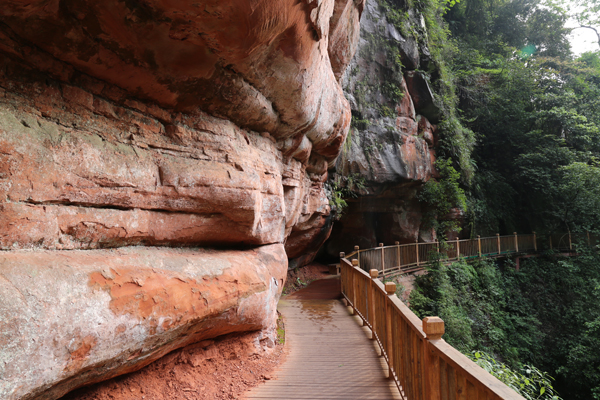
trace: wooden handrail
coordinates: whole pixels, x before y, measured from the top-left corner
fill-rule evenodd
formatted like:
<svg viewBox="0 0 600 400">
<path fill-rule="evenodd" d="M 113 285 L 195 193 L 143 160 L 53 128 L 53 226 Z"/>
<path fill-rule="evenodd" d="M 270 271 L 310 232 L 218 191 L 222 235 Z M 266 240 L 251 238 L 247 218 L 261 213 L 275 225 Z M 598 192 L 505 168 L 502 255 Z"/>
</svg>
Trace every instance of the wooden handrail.
<svg viewBox="0 0 600 400">
<path fill-rule="evenodd" d="M 432 242 L 401 244 L 397 243 L 386 247 L 381 242 L 378 247 L 367 249 L 360 249 L 356 245 L 354 251 L 346 256 L 347 259 L 356 259 L 363 270 L 377 269 L 380 276 L 385 277 L 422 269 L 432 260 L 432 254 L 435 259 L 439 259 L 440 255 L 448 262 L 464 259 L 491 256 L 503 256 L 511 254 L 535 252 L 539 250 L 548 248 L 559 251 L 572 251 L 574 236 L 570 234 L 557 234 L 549 235 L 547 239 L 538 237 L 536 233 L 519 235 L 515 233 L 511 235 L 487 237 L 478 237 L 474 239 L 454 240 L 446 242 L 445 246 L 441 247 L 439 242 Z M 592 240 L 589 234 L 581 234 L 579 239 L 590 244 Z M 598 242 L 597 238 L 593 237 L 594 244 Z"/>
<path fill-rule="evenodd" d="M 441 338 L 444 332 L 444 323 L 439 317 L 427 317 L 421 321 L 395 294 L 395 284 L 391 282 L 382 283 L 377 277 L 379 273 L 374 269 L 368 274 L 343 256 L 340 261 L 342 293 L 348 303 L 354 311 L 372 331 L 372 339 L 376 340 L 388 365 L 390 378 L 394 380 L 403 398 L 413 400 L 428 400 L 457 399 L 472 400 L 483 399 L 496 400 L 500 399 L 523 400 L 521 396 L 449 345 Z"/>
</svg>

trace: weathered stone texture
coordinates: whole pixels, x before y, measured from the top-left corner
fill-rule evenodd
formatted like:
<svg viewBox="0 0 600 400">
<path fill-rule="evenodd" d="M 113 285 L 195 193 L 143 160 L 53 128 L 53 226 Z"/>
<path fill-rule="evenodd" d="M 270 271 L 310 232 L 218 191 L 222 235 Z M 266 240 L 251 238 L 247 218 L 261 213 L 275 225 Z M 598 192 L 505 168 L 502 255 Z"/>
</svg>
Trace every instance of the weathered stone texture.
<svg viewBox="0 0 600 400">
<path fill-rule="evenodd" d="M 273 313 L 290 256 L 293 267 L 308 262 L 331 232 L 331 211 L 324 187 L 328 170 L 338 157 L 352 118 L 339 81 L 357 46 L 362 1 L 352 0 L 206 0 L 191 2 L 157 0 L 138 2 L 109 1 L 7 0 L 0 8 L 0 291 L 0 398 L 55 398 L 75 387 L 138 369 L 171 350 L 196 340 L 236 331 L 262 330 L 267 334 L 274 321 Z"/>
<path fill-rule="evenodd" d="M 206 2 L 204 11 L 185 24 L 170 19 L 176 11 L 166 4 L 131 6 L 92 2 L 66 6 L 65 10 L 41 2 L 28 5 L 13 0 L 0 13 L 6 25 L 0 32 L 4 39 L 0 85 L 7 91 L 0 104 L 0 140 L 2 169 L 0 195 L 7 200 L 0 217 L 9 228 L 0 233 L 0 247 L 6 249 L 39 247 L 60 249 L 113 247 L 127 245 L 259 244 L 283 242 L 316 218 L 326 218 L 330 211 L 323 188 L 328 166 L 339 152 L 350 122 L 349 108 L 334 75 L 325 46 L 330 28 L 347 54 L 336 61 L 336 71 L 342 71 L 355 46 L 360 4 L 350 1 L 271 5 L 256 2 L 251 27 L 239 26 L 248 5 Z M 260 119 L 256 103 L 267 96 L 269 105 L 277 109 L 275 122 Z M 251 78 L 261 85 L 259 92 L 239 90 L 235 82 Z M 204 98 L 211 91 L 228 99 L 220 109 L 214 98 Z M 182 15 L 191 16 L 197 6 L 177 5 Z M 174 63 L 190 52 L 196 55 L 184 66 Z M 248 32 L 220 32 L 223 23 Z M 31 46 L 25 39 L 33 42 L 67 64 Z M 304 235 L 320 236 L 324 230 L 317 224 L 308 224 L 318 231 Z M 47 33 L 58 21 L 65 22 L 51 36 Z M 300 247 L 292 237 L 288 246 Z M 179 58 L 163 59 L 180 51 Z M 150 33 L 161 40 L 147 41 Z M 45 72 L 57 80 L 46 81 Z M 248 40 L 235 40 L 237 33 Z M 120 38 L 118 47 L 110 39 Z M 191 105 L 191 91 L 196 94 Z"/>
<path fill-rule="evenodd" d="M 336 256 L 340 250 L 349 250 L 357 244 L 363 247 L 371 247 L 381 243 L 428 241 L 436 237 L 422 224 L 423 207 L 417 199 L 419 188 L 430 179 L 435 178 L 435 151 L 437 127 L 429 121 L 439 121 L 440 113 L 428 83 L 423 74 L 413 71 L 427 62 L 427 54 L 425 27 L 419 15 L 402 2 L 385 3 L 375 0 L 366 0 L 361 21 L 361 32 L 357 51 L 341 81 L 352 110 L 352 124 L 347 142 L 335 166 L 335 174 L 330 178 L 338 188 L 346 191 L 348 206 L 343 212 L 342 218 L 334 227 L 325 251 L 331 256 Z M 387 14 L 390 10 L 386 7 L 396 7 L 394 15 L 403 17 L 402 21 L 388 19 Z M 347 192 L 355 192 L 349 197 Z"/>
<path fill-rule="evenodd" d="M 287 259 L 281 243 L 257 248 L 251 251 L 221 251 L 132 247 L 118 250 L 10 252 L 3 254 L 0 265 L 0 326 L 0 394 L 3 399 L 54 399 L 83 384 L 96 382 L 139 369 L 174 349 L 201 340 L 233 332 L 267 330 L 271 327 L 287 271 Z"/>
<path fill-rule="evenodd" d="M 306 137 L 312 142 L 314 152 L 328 160 L 335 158 L 346 134 L 350 118 L 350 110 L 335 77 L 328 51 L 329 22 L 333 16 L 336 23 L 332 28 L 339 49 L 347 48 L 343 57 L 336 55 L 336 71 L 343 71 L 355 46 L 359 10 L 355 2 L 346 0 L 301 1 L 289 0 L 274 2 L 267 0 L 207 0 L 199 2 L 183 2 L 155 1 L 142 3 L 81 1 L 75 2 L 10 0 L 0 9 L 0 18 L 6 25 L 3 40 L 18 42 L 23 39 L 39 47 L 78 70 L 124 89 L 128 93 L 168 108 L 190 111 L 198 109 L 229 119 L 242 128 L 270 132 L 275 138 Z M 9 45 L 12 54 L 30 61 L 27 47 Z M 67 80 L 71 80 L 74 70 L 70 68 L 59 72 Z M 46 63 L 45 68 L 54 69 Z"/>
</svg>

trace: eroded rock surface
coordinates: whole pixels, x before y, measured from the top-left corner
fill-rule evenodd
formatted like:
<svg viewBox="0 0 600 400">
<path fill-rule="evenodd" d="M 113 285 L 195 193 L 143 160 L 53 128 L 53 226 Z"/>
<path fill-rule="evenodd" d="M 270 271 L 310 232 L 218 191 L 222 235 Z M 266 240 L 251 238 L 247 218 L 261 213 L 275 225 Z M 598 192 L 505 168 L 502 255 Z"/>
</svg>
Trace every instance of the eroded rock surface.
<svg viewBox="0 0 600 400">
<path fill-rule="evenodd" d="M 0 391 L 5 399 L 57 398 L 82 384 L 96 382 L 141 368 L 172 350 L 197 341 L 233 332 L 271 329 L 287 270 L 286 256 L 282 244 L 276 244 L 249 251 L 220 251 L 134 247 L 119 250 L 10 252 L 3 254 L 0 263 L 0 319 L 3 328 L 0 332 L 0 369 L 2 376 Z"/>
<path fill-rule="evenodd" d="M 273 2 L 269 0 L 206 0 L 197 2 L 173 1 L 121 2 L 79 1 L 75 2 L 10 0 L 4 2 L 0 16 L 5 25 L 2 40 L 9 41 L 22 39 L 41 48 L 51 55 L 70 64 L 72 68 L 56 72 L 70 80 L 75 69 L 115 85 L 136 96 L 168 108 L 191 111 L 199 108 L 213 114 L 225 117 L 241 127 L 257 131 L 268 131 L 278 139 L 293 138 L 299 144 L 304 136 L 309 139 L 315 153 L 328 160 L 335 158 L 346 134 L 350 116 L 349 109 L 334 75 L 328 52 L 329 23 L 337 10 L 335 29 L 340 27 L 335 38 L 352 50 L 354 36 L 342 28 L 346 24 L 355 30 L 360 8 L 351 0 L 288 0 Z M 349 56 L 335 56 L 338 73 L 344 70 Z M 11 47 L 14 55 L 29 60 L 28 51 Z"/>
<path fill-rule="evenodd" d="M 1 329 L 0 398 L 53 398 L 78 386 L 137 369 L 169 351 L 196 340 L 235 331 L 262 330 L 267 334 L 273 322 L 273 307 L 279 295 L 281 269 L 309 262 L 331 231 L 331 211 L 324 184 L 346 137 L 352 115 L 339 82 L 357 46 L 362 0 L 253 0 L 206 0 L 195 2 L 149 1 L 8 1 L 0 9 L 0 281 L 2 293 Z M 137 300 L 110 300 L 118 288 L 128 288 Z M 160 295 L 144 291 L 150 287 L 170 298 L 165 304 Z M 204 303 L 214 305 L 210 312 L 198 311 Z M 31 360 L 46 357 L 39 366 Z M 111 326 L 109 315 L 120 324 Z"/>
</svg>

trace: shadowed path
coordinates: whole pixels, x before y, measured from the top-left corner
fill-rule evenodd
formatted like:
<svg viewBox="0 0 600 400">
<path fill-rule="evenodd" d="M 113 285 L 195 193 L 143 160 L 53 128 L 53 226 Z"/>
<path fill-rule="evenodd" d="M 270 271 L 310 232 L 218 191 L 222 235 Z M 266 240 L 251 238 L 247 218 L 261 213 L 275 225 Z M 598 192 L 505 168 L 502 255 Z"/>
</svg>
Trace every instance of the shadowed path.
<svg viewBox="0 0 600 400">
<path fill-rule="evenodd" d="M 280 300 L 278 308 L 285 320 L 287 357 L 275 373 L 276 377 L 246 393 L 246 399 L 276 399 L 280 400 L 293 399 L 375 399 L 379 400 L 400 399 L 400 395 L 393 382 L 385 378 L 387 364 L 379 356 L 374 342 L 368 339 L 370 335 L 369 330 L 360 326 L 357 318 L 350 315 L 347 307 L 341 302 L 340 280 L 335 278 L 315 281 L 306 288 Z"/>
</svg>

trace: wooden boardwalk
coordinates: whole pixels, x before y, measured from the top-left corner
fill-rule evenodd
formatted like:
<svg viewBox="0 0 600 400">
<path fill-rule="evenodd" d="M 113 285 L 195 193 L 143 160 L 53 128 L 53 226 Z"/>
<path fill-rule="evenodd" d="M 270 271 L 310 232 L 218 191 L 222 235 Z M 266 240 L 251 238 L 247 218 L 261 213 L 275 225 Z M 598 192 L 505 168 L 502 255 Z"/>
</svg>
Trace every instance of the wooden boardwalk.
<svg viewBox="0 0 600 400">
<path fill-rule="evenodd" d="M 369 340 L 370 332 L 367 328 L 361 326 L 358 318 L 350 315 L 349 309 L 342 304 L 341 298 L 339 280 L 334 278 L 314 282 L 306 288 L 280 301 L 278 308 L 284 318 L 286 334 L 286 358 L 275 373 L 275 378 L 257 387 L 246 393 L 246 399 L 276 399 L 280 400 L 355 399 L 391 400 L 401 398 L 394 383 L 386 378 L 387 366 L 383 358 L 378 356 L 378 349 L 374 342 Z"/>
</svg>

